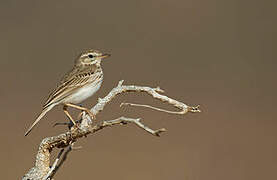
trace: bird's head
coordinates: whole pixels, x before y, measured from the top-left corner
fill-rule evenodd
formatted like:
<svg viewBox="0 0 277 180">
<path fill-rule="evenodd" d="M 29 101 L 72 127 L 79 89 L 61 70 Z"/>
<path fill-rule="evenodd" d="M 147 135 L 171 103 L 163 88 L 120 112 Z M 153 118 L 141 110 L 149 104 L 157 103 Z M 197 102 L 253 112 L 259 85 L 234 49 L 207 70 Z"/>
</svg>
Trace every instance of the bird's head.
<svg viewBox="0 0 277 180">
<path fill-rule="evenodd" d="M 76 66 L 91 65 L 95 65 L 100 66 L 101 60 L 110 56 L 112 55 L 104 53 L 103 53 L 97 50 L 90 50 L 86 51 L 80 54 L 76 60 L 75 59 L 75 64 Z"/>
</svg>

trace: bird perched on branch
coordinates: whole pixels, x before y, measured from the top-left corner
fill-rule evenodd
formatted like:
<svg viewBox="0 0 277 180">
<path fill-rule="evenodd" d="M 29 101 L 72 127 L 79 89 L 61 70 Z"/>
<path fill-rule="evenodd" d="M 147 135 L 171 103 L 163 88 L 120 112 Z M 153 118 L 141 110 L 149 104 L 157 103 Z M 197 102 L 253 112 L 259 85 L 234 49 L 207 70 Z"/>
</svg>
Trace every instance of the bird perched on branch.
<svg viewBox="0 0 277 180">
<path fill-rule="evenodd" d="M 73 119 L 67 110 L 68 106 L 74 108 L 85 111 L 93 120 L 94 116 L 90 110 L 84 107 L 77 105 L 86 99 L 91 96 L 97 91 L 98 91 L 102 83 L 103 79 L 103 72 L 101 66 L 101 60 L 110 56 L 110 54 L 104 54 L 99 51 L 95 50 L 88 50 L 88 51 L 81 53 L 75 61 L 73 69 L 64 75 L 57 87 L 50 94 L 47 100 L 43 106 L 43 109 L 41 113 L 27 131 L 26 130 L 25 136 L 27 136 L 33 128 L 44 116 L 50 110 L 57 105 L 63 105 L 63 110 L 67 117 L 71 120 L 74 125 L 77 125 Z"/>
</svg>

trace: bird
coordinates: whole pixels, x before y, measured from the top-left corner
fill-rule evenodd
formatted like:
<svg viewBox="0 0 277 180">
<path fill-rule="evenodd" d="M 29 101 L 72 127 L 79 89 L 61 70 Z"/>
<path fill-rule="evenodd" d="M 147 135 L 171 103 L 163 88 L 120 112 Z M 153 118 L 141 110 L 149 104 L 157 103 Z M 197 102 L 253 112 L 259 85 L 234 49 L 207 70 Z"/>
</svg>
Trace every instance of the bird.
<svg viewBox="0 0 277 180">
<path fill-rule="evenodd" d="M 97 50 L 88 50 L 83 52 L 75 59 L 73 68 L 69 72 L 64 75 L 60 81 L 55 89 L 49 94 L 48 98 L 44 104 L 41 112 L 33 123 L 26 132 L 24 136 L 27 136 L 35 126 L 45 115 L 49 111 L 53 108 L 58 105 L 63 105 L 63 110 L 67 117 L 71 120 L 74 125 L 77 125 L 73 119 L 67 110 L 69 106 L 86 112 L 93 120 L 94 116 L 93 113 L 88 109 L 84 107 L 77 105 L 90 97 L 98 91 L 101 86 L 103 79 L 103 72 L 101 66 L 101 62 L 103 59 L 111 56 L 111 54 L 103 53 Z"/>
</svg>

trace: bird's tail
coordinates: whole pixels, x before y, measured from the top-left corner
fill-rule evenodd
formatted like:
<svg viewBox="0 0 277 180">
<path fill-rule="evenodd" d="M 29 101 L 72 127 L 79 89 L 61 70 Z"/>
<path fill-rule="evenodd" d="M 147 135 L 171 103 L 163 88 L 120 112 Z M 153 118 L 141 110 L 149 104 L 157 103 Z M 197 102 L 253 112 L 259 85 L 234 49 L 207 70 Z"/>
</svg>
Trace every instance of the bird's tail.
<svg viewBox="0 0 277 180">
<path fill-rule="evenodd" d="M 35 121 L 29 128 L 26 132 L 24 136 L 27 136 L 36 124 L 43 118 L 46 113 L 52 109 L 55 105 L 56 104 L 51 104 L 51 105 L 44 108 L 41 113 L 37 118 Z"/>
</svg>

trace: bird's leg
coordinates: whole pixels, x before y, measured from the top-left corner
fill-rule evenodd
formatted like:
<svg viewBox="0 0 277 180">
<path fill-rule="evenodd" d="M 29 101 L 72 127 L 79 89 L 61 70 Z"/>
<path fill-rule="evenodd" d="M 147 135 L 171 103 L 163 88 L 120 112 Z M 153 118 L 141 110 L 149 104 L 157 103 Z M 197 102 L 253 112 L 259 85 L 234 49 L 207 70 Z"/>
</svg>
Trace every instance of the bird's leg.
<svg viewBox="0 0 277 180">
<path fill-rule="evenodd" d="M 95 115 L 87 108 L 83 107 L 73 104 L 68 103 L 64 105 L 66 105 L 66 106 L 78 109 L 82 111 L 84 111 L 89 115 L 91 119 L 95 119 Z"/>
<path fill-rule="evenodd" d="M 72 117 L 69 113 L 67 109 L 68 107 L 66 103 L 63 107 L 63 110 L 66 115 L 75 126 L 76 126 L 76 122 L 74 121 Z"/>
<path fill-rule="evenodd" d="M 82 116 L 84 111 L 81 111 L 77 117 L 78 120 L 81 120 Z M 80 107 L 83 107 L 82 104 L 79 104 Z"/>
<path fill-rule="evenodd" d="M 78 120 L 82 120 L 81 119 L 83 112 L 84 111 L 80 112 L 78 116 L 77 117 Z"/>
</svg>

